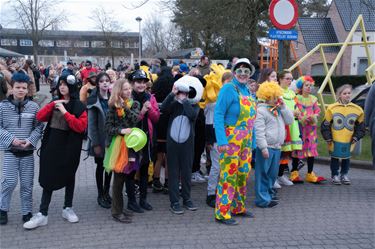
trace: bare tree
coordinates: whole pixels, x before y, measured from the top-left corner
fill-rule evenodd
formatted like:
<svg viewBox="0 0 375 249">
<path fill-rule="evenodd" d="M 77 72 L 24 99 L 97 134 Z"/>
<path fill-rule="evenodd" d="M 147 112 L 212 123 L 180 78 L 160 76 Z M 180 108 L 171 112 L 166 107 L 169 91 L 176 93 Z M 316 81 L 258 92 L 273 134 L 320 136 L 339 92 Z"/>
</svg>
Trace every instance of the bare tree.
<svg viewBox="0 0 375 249">
<path fill-rule="evenodd" d="M 150 56 L 151 56 L 159 52 L 163 52 L 175 50 L 179 48 L 180 40 L 178 29 L 174 23 L 169 23 L 168 25 L 164 24 L 161 20 L 154 15 L 150 19 L 146 20 L 144 26 L 142 34 L 144 38 L 145 44 L 145 52 Z"/>
<path fill-rule="evenodd" d="M 100 30 L 103 34 L 105 41 L 105 45 L 108 52 L 110 53 L 112 61 L 112 65 L 114 65 L 114 48 L 113 39 L 114 33 L 116 33 L 123 29 L 122 25 L 116 20 L 113 11 L 109 11 L 105 10 L 103 6 L 96 8 L 93 12 L 94 14 L 89 18 L 94 21 L 96 29 Z"/>
<path fill-rule="evenodd" d="M 141 7 L 149 2 L 149 0 L 138 0 L 140 1 L 136 1 L 130 4 L 126 3 L 128 4 L 122 4 L 122 6 L 126 9 L 130 10 L 134 10 Z"/>
<path fill-rule="evenodd" d="M 53 27 L 60 25 L 65 22 L 65 17 L 64 10 L 58 10 L 57 7 L 61 2 L 57 0 L 56 1 L 40 0 L 14 0 L 10 2 L 13 10 L 15 14 L 15 21 L 23 27 L 23 28 L 30 37 L 33 43 L 33 51 L 34 61 L 36 65 L 38 62 L 38 55 L 39 41 L 42 39 L 44 31 Z"/>
</svg>

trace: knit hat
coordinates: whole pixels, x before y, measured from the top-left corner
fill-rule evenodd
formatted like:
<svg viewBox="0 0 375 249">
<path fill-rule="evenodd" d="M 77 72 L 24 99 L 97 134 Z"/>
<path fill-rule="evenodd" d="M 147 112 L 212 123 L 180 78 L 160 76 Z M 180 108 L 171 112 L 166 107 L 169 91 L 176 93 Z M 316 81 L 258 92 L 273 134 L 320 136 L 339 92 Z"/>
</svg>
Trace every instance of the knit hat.
<svg viewBox="0 0 375 249">
<path fill-rule="evenodd" d="M 12 82 L 21 82 L 29 84 L 31 83 L 30 77 L 25 73 L 22 71 L 18 71 L 20 72 L 17 72 L 13 74 L 11 80 L 12 78 Z"/>
<path fill-rule="evenodd" d="M 189 71 L 189 66 L 188 68 L 187 64 L 183 63 L 179 65 L 180 69 L 180 73 L 188 73 Z"/>
</svg>

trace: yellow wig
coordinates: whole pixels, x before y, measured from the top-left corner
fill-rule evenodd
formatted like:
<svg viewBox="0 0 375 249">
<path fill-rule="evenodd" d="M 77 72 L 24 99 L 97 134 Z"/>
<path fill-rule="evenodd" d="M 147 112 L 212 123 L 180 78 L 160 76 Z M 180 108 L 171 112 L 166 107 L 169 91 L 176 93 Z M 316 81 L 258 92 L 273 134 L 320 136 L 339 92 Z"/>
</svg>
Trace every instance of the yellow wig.
<svg viewBox="0 0 375 249">
<path fill-rule="evenodd" d="M 267 81 L 261 84 L 260 84 L 259 88 L 256 94 L 259 100 L 263 101 L 267 101 L 272 99 L 276 99 L 282 96 L 283 95 L 283 91 L 279 84 L 273 81 Z"/>
</svg>

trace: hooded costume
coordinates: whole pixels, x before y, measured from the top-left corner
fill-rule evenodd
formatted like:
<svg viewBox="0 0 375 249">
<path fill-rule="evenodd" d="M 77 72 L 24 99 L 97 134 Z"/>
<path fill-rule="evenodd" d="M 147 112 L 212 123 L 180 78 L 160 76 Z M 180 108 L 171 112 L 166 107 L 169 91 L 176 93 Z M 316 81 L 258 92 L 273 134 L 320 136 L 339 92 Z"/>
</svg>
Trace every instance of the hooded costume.
<svg viewBox="0 0 375 249">
<path fill-rule="evenodd" d="M 182 195 L 184 202 L 190 201 L 191 179 L 192 167 L 194 155 L 195 122 L 198 114 L 199 108 L 196 101 L 189 102 L 189 99 L 185 99 L 181 101 L 175 98 L 176 97 L 174 93 L 170 93 L 161 105 L 161 110 L 168 119 L 167 140 L 167 156 L 169 187 L 169 193 L 170 201 L 172 205 L 179 202 L 179 182 L 181 177 L 182 189 L 181 197 Z M 200 81 L 197 78 L 189 76 L 184 76 L 174 83 L 176 87 L 180 92 L 189 93 L 192 83 L 195 82 L 197 86 L 201 85 Z M 200 99 L 203 89 L 202 85 L 200 91 L 195 87 L 195 91 L 198 92 L 196 99 Z"/>
<path fill-rule="evenodd" d="M 65 187 L 67 183 L 74 180 L 76 171 L 79 164 L 83 137 L 83 133 L 86 129 L 87 125 L 87 118 L 86 107 L 78 100 L 76 86 L 68 83 L 69 92 L 71 96 L 70 100 L 67 104 L 63 104 L 68 112 L 63 115 L 60 111 L 56 109 L 54 101 L 48 104 L 38 112 L 37 119 L 42 122 L 48 122 L 43 134 L 40 157 L 40 163 L 39 182 L 42 187 L 49 190 L 56 190 Z M 62 80 L 67 81 L 66 77 L 61 76 L 59 80 L 60 85 Z"/>
</svg>

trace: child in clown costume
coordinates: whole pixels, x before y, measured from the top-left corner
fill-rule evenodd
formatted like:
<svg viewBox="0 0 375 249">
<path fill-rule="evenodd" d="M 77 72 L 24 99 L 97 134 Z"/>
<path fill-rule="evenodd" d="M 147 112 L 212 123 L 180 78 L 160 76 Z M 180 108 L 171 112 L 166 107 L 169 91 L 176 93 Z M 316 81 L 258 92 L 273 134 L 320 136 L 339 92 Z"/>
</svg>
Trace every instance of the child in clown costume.
<svg viewBox="0 0 375 249">
<path fill-rule="evenodd" d="M 317 147 L 318 143 L 317 130 L 317 124 L 320 111 L 317 98 L 310 94 L 315 81 L 309 76 L 302 76 L 296 81 L 296 85 L 298 93 L 296 100 L 296 105 L 300 112 L 298 116 L 303 144 L 302 150 L 292 151 L 292 169 L 290 179 L 293 183 L 303 183 L 302 177 L 300 178 L 298 170 L 298 163 L 300 159 L 307 159 L 308 171 L 305 180 L 312 183 L 318 183 L 325 181 L 325 177 L 317 176 L 313 173 L 314 159 L 318 154 Z"/>
<path fill-rule="evenodd" d="M 256 120 L 254 125 L 255 129 L 257 147 L 256 152 L 255 177 L 255 203 L 258 207 L 265 208 L 270 208 L 278 204 L 273 187 L 276 181 L 278 172 L 281 150 L 280 152 L 281 146 L 284 142 L 286 133 L 285 126 L 291 124 L 294 119 L 292 111 L 288 108 L 282 99 L 282 88 L 275 82 L 267 82 L 267 81 L 261 84 L 257 93 L 258 101 L 258 107 Z"/>
<path fill-rule="evenodd" d="M 283 91 L 282 97 L 284 102 L 289 109 L 293 112 L 295 119 L 291 125 L 285 125 L 286 133 L 286 138 L 281 148 L 281 154 L 279 170 L 278 175 L 278 180 L 276 181 L 279 185 L 283 185 L 288 186 L 293 185 L 293 182 L 288 179 L 284 174 L 284 170 L 288 168 L 288 164 L 290 157 L 292 151 L 297 151 L 302 149 L 302 141 L 300 135 L 298 120 L 296 118 L 300 113 L 300 112 L 296 105 L 296 95 L 294 91 L 289 88 L 293 77 L 291 73 L 287 71 L 283 71 L 278 74 L 278 78 L 279 84 Z"/>
<path fill-rule="evenodd" d="M 331 157 L 331 169 L 332 183 L 336 185 L 341 185 L 341 183 L 347 185 L 351 184 L 348 174 L 350 163 L 351 150 L 356 142 L 358 142 L 365 134 L 364 112 L 361 107 L 350 102 L 352 90 L 352 86 L 347 84 L 337 89 L 337 102 L 328 106 L 324 120 L 321 125 L 321 131 L 323 138 L 327 141 Z M 341 177 L 339 177 L 339 161 L 341 158 L 341 171 L 340 173 Z"/>
<path fill-rule="evenodd" d="M 251 147 L 253 126 L 256 114 L 256 108 L 254 100 L 251 96 L 246 84 L 254 71 L 250 62 L 247 58 L 238 59 L 232 70 L 234 74 L 232 81 L 224 85 L 220 90 L 214 113 L 214 125 L 218 148 L 220 155 L 220 177 L 216 194 L 215 219 L 216 221 L 226 225 L 236 225 L 239 223 L 231 217 L 233 215 L 240 216 L 253 219 L 254 215 L 245 208 L 246 189 L 246 185 L 251 166 Z"/>
</svg>

